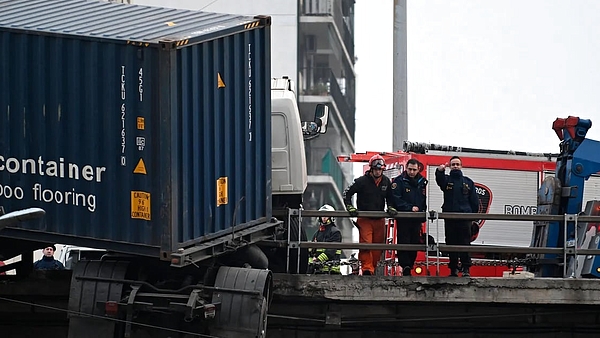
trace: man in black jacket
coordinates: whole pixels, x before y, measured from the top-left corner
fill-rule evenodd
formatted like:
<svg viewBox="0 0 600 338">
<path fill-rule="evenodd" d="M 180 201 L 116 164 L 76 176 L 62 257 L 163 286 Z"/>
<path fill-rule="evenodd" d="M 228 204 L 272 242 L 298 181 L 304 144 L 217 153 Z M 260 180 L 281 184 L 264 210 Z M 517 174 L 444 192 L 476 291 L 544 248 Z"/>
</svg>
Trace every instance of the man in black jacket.
<svg viewBox="0 0 600 338">
<path fill-rule="evenodd" d="M 54 258 L 54 254 L 57 248 L 53 245 L 47 245 L 43 250 L 43 257 L 39 260 L 34 263 L 34 269 L 39 270 L 64 270 L 65 268 L 63 264 L 59 261 Z"/>
<path fill-rule="evenodd" d="M 341 249 L 318 249 L 311 251 L 309 258 L 309 273 L 315 272 L 319 273 L 340 274 L 340 267 Z M 342 242 L 341 231 L 336 227 L 334 217 L 319 217 L 319 228 L 312 238 L 312 242 Z M 325 203 L 318 211 L 335 211 L 335 209 L 331 206 Z"/>
<path fill-rule="evenodd" d="M 406 170 L 400 175 L 393 180 L 391 185 L 393 200 L 393 206 L 397 211 L 410 212 L 422 212 L 426 211 L 426 188 L 428 181 L 420 173 L 420 163 L 415 159 L 410 159 L 406 165 Z M 421 244 L 421 231 L 423 219 L 411 218 L 405 218 L 403 219 L 396 219 L 397 233 L 397 244 Z M 403 276 L 410 276 L 417 255 L 417 251 L 402 251 L 398 250 L 398 263 L 403 269 Z"/>
<path fill-rule="evenodd" d="M 476 192 L 474 182 L 469 178 L 463 175 L 462 170 L 462 160 L 457 156 L 453 156 L 450 160 L 450 174 L 446 176 L 445 171 L 446 165 L 441 164 L 435 172 L 436 182 L 443 192 L 444 200 L 442 207 L 442 212 L 463 213 L 479 213 L 479 199 Z M 451 245 L 470 245 L 471 237 L 471 220 L 454 220 L 444 219 L 446 244 Z M 463 277 L 470 277 L 470 272 L 471 260 L 468 252 L 449 252 L 450 263 L 449 261 L 450 276 L 458 277 L 458 261 L 460 257 L 462 272 Z"/>
<path fill-rule="evenodd" d="M 391 199 L 390 179 L 382 173 L 385 167 L 385 162 L 382 156 L 378 155 L 373 155 L 369 161 L 369 165 L 370 169 L 365 172 L 365 175 L 358 178 L 344 191 L 344 201 L 347 210 L 353 218 L 358 216 L 358 210 L 365 211 L 384 211 L 387 202 L 389 215 L 393 216 L 398 213 L 393 207 Z M 384 243 L 385 239 L 385 218 L 374 218 L 358 217 L 356 223 L 359 230 L 359 243 Z M 363 275 L 374 275 L 377 264 L 380 261 L 382 250 L 359 250 L 359 258 Z M 357 193 L 357 209 L 352 205 L 352 196 Z"/>
</svg>

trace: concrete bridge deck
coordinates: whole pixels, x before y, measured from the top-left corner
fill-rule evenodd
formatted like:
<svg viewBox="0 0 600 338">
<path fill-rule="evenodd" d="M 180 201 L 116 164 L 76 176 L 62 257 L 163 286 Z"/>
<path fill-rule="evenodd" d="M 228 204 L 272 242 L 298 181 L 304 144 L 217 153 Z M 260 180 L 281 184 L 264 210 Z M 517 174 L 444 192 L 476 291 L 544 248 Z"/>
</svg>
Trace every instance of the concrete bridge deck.
<svg viewBox="0 0 600 338">
<path fill-rule="evenodd" d="M 346 338 L 363 337 L 482 337 L 596 337 L 600 335 L 600 281 L 592 279 L 544 279 L 416 277 L 401 277 L 298 275 L 275 274 L 274 300 L 269 313 L 269 337 L 342 337 Z"/>
<path fill-rule="evenodd" d="M 320 275 L 297 275 L 275 274 L 275 294 L 281 297 L 304 298 L 319 300 L 354 301 L 436 302 L 463 302 L 521 304 L 557 304 L 562 305 L 575 304 L 600 305 L 600 281 L 596 279 L 540 278 L 476 278 L 442 277 L 350 276 Z"/>
</svg>

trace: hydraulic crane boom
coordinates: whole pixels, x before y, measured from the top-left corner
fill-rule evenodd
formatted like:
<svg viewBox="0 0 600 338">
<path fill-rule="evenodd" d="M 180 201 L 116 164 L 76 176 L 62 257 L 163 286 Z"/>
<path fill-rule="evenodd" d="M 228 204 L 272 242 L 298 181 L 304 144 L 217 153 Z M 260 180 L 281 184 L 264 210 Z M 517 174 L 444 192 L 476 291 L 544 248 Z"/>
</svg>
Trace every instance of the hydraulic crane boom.
<svg viewBox="0 0 600 338">
<path fill-rule="evenodd" d="M 560 153 L 558 157 L 554 177 L 546 177 L 543 182 L 538 193 L 538 214 L 553 214 L 557 215 L 572 214 L 579 214 L 582 210 L 584 186 L 586 180 L 592 175 L 600 171 L 600 142 L 584 138 L 592 124 L 590 120 L 571 116 L 565 119 L 557 118 L 554 122 L 552 127 L 561 141 L 560 146 Z M 566 241 L 568 246 L 582 245 L 576 235 L 575 222 L 570 220 L 566 226 L 566 231 L 561 222 L 535 222 L 532 240 L 532 247 L 563 247 Z M 567 271 L 562 258 L 555 254 L 548 254 L 539 259 L 538 267 L 535 272 L 538 276 L 555 277 L 562 277 Z M 600 277 L 598 271 L 591 272 Z"/>
</svg>

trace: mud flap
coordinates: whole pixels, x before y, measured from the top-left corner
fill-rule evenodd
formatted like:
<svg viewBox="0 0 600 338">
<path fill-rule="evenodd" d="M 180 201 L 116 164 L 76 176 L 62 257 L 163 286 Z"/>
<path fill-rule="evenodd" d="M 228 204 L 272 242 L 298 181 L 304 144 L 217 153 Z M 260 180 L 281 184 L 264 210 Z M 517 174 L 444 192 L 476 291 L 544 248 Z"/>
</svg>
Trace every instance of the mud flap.
<svg viewBox="0 0 600 338">
<path fill-rule="evenodd" d="M 68 308 L 70 312 L 69 317 L 69 325 L 68 338 L 72 338 L 87 337 L 91 335 L 97 338 L 115 338 L 116 321 L 108 317 L 105 318 L 104 303 L 108 301 L 113 301 L 117 302 L 121 300 L 123 289 L 123 284 L 100 281 L 80 279 L 83 277 L 93 277 L 113 279 L 124 279 L 128 266 L 128 262 L 118 261 L 80 261 L 75 266 L 72 276 Z"/>
<path fill-rule="evenodd" d="M 249 269 L 230 267 L 220 267 L 215 283 L 215 290 L 211 301 L 216 304 L 220 302 L 213 326 L 211 324 L 210 335 L 226 338 L 235 337 L 245 338 L 266 337 L 268 307 L 271 299 L 272 281 L 272 273 L 268 270 Z"/>
</svg>

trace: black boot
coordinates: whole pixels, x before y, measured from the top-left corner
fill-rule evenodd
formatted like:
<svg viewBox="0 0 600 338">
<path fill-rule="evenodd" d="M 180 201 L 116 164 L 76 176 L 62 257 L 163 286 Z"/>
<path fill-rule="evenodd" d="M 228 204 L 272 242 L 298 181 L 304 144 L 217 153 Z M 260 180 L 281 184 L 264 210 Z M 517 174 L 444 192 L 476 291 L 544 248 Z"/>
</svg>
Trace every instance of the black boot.
<svg viewBox="0 0 600 338">
<path fill-rule="evenodd" d="M 458 277 L 458 269 L 456 268 L 452 268 L 454 269 L 450 269 L 450 273 L 449 277 Z"/>
<path fill-rule="evenodd" d="M 470 277 L 470 271 L 469 267 L 464 267 L 462 270 L 462 276 L 465 277 Z"/>
</svg>

